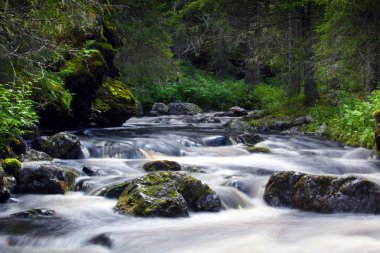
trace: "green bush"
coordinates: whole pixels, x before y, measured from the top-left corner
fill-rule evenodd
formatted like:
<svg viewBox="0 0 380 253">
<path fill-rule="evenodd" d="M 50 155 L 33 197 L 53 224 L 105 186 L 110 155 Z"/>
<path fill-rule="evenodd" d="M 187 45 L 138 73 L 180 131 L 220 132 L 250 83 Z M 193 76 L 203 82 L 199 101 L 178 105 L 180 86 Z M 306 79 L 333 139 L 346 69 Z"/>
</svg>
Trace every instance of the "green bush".
<svg viewBox="0 0 380 253">
<path fill-rule="evenodd" d="M 25 87 L 18 87 L 15 85 L 4 85 L 0 84 L 0 148 L 2 148 L 12 139 L 25 133 L 24 127 L 32 124 L 37 122 L 37 116 L 33 108 L 33 102 L 29 98 L 29 93 Z"/>
<path fill-rule="evenodd" d="M 161 85 L 156 83 L 151 85 L 147 85 L 144 87 L 140 87 L 134 92 L 137 96 L 139 101 L 143 103 L 144 108 L 149 109 L 154 102 L 159 102 L 168 103 L 176 101 L 189 102 L 199 105 L 202 109 L 209 110 L 225 110 L 233 106 L 238 105 L 248 108 L 252 106 L 248 97 L 247 85 L 242 81 L 232 80 L 221 80 L 212 74 L 189 67 L 182 67 L 182 76 L 177 80 Z"/>
<path fill-rule="evenodd" d="M 270 113 L 273 113 L 281 111 L 282 107 L 283 107 L 286 100 L 286 93 L 283 89 L 279 87 L 275 87 L 265 84 L 259 84 L 254 87 L 252 95 L 251 95 L 253 100 L 257 102 L 260 107 L 261 108 L 266 110 Z"/>
</svg>

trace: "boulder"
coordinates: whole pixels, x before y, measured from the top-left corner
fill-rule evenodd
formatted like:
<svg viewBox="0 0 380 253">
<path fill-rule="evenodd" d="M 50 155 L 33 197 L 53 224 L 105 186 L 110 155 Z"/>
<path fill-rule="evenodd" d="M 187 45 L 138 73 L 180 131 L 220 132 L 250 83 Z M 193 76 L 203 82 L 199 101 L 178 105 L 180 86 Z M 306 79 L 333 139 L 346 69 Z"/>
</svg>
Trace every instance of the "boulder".
<svg viewBox="0 0 380 253">
<path fill-rule="evenodd" d="M 256 110 L 249 112 L 247 115 L 242 117 L 242 120 L 255 120 L 260 119 L 266 116 L 267 114 L 268 113 L 264 110 Z"/>
<path fill-rule="evenodd" d="M 55 216 L 56 212 L 54 210 L 50 209 L 42 208 L 36 209 L 32 208 L 34 209 L 29 209 L 25 211 L 20 212 L 11 214 L 12 217 L 23 218 L 44 218 L 51 217 Z"/>
<path fill-rule="evenodd" d="M 231 107 L 229 110 L 229 114 L 230 112 L 231 114 L 236 116 L 237 117 L 248 115 L 248 113 L 245 109 L 238 106 L 233 106 L 235 107 Z"/>
<path fill-rule="evenodd" d="M 67 159 L 78 159 L 83 158 L 83 154 L 81 148 L 81 144 L 79 138 L 75 135 L 67 133 L 61 132 L 47 138 L 40 138 L 34 142 L 34 146 L 32 143 L 32 147 L 38 150 L 46 153 L 52 157 L 56 158 Z"/>
<path fill-rule="evenodd" d="M 96 113 L 94 115 L 91 120 L 98 126 L 103 127 L 120 126 L 137 113 L 136 100 L 131 92 L 123 82 L 111 79 L 110 79 L 103 82 L 101 86 L 97 88 L 96 94 L 96 98 L 94 102 L 94 108 L 96 109 Z"/>
<path fill-rule="evenodd" d="M 174 102 L 176 103 L 172 103 L 168 104 L 168 114 L 173 115 L 194 115 L 202 112 L 202 109 L 198 106 L 192 103 Z"/>
<path fill-rule="evenodd" d="M 300 117 L 296 119 L 292 122 L 293 127 L 294 126 L 300 126 L 306 123 L 306 117 Z"/>
<path fill-rule="evenodd" d="M 308 115 L 305 117 L 306 123 L 307 124 L 309 124 L 314 122 L 314 118 L 313 120 L 312 116 Z"/>
<path fill-rule="evenodd" d="M 32 125 L 27 126 L 25 130 L 26 132 L 22 135 L 23 139 L 28 140 L 33 140 L 38 138 L 39 136 L 40 138 L 40 132 L 39 128 L 36 124 L 32 124 Z"/>
<path fill-rule="evenodd" d="M 239 119 L 232 119 L 225 124 L 223 126 L 228 132 L 239 133 L 249 132 L 253 129 L 249 126 L 249 124 Z"/>
<path fill-rule="evenodd" d="M 242 143 L 246 144 L 247 145 L 254 145 L 258 143 L 263 141 L 264 139 L 258 135 L 251 132 L 245 132 L 242 134 L 237 136 L 238 140 Z"/>
<path fill-rule="evenodd" d="M 269 205 L 289 207 L 305 211 L 310 211 L 322 213 L 365 213 L 376 214 L 380 213 L 380 186 L 370 181 L 353 176 L 347 177 L 338 177 L 314 175 L 310 175 L 294 172 L 280 172 L 272 175 L 269 180 L 265 188 L 264 199 Z"/>
<path fill-rule="evenodd" d="M 167 115 L 169 110 L 168 106 L 166 104 L 162 103 L 154 103 L 150 112 L 151 115 L 154 116 Z"/>
<path fill-rule="evenodd" d="M 119 198 L 115 208 L 119 213 L 148 217 L 184 217 L 188 216 L 188 208 L 195 211 L 206 211 L 215 212 L 220 211 L 221 201 L 218 195 L 209 186 L 194 178 L 188 175 L 172 172 L 153 172 L 141 177 L 126 182 L 124 190 Z"/>
<path fill-rule="evenodd" d="M 14 158 L 7 158 L 1 162 L 3 167 L 4 172 L 8 175 L 12 176 L 16 178 L 18 178 L 19 173 L 22 165 L 21 162 Z"/>
<path fill-rule="evenodd" d="M 174 161 L 163 160 L 161 161 L 156 161 L 148 162 L 143 165 L 143 169 L 148 172 L 161 171 L 180 171 L 181 169 L 181 165 Z"/>
<path fill-rule="evenodd" d="M 24 162 L 41 161 L 50 161 L 54 159 L 48 155 L 44 152 L 39 151 L 32 149 L 30 149 L 24 154 L 20 156 L 20 161 Z"/>
<path fill-rule="evenodd" d="M 73 189 L 74 184 L 75 180 L 79 175 L 75 170 L 62 167 L 55 164 L 51 162 L 30 162 L 23 164 L 19 175 L 17 187 L 17 192 L 24 193 L 54 194 L 62 194 Z"/>
<path fill-rule="evenodd" d="M 6 180 L 5 173 L 2 167 L 0 165 L 0 203 L 4 203 L 6 201 L 10 198 L 10 194 L 9 190 L 7 186 L 7 182 Z"/>
<path fill-rule="evenodd" d="M 10 141 L 9 146 L 13 152 L 14 154 L 19 155 L 26 153 L 26 151 L 28 148 L 27 144 L 25 142 L 22 137 L 17 137 L 15 138 L 14 138 Z"/>
</svg>

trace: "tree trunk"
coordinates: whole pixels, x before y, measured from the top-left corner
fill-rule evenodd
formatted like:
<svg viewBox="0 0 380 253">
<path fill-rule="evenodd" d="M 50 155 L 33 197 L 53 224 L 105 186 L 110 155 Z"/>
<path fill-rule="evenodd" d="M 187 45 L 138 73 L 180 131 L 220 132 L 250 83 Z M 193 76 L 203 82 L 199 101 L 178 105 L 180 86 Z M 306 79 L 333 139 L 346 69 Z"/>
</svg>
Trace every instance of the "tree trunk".
<svg viewBox="0 0 380 253">
<path fill-rule="evenodd" d="M 365 56 L 366 54 L 365 61 L 365 86 L 367 93 L 370 93 L 376 89 L 377 83 L 377 75 L 375 66 L 376 52 L 374 44 L 371 40 L 372 39 L 367 39 L 365 47 Z"/>
<path fill-rule="evenodd" d="M 312 60 L 313 53 L 312 50 L 312 36 L 313 34 L 311 20 L 311 11 L 310 5 L 305 5 L 302 9 L 302 34 L 304 41 L 304 56 L 303 67 L 304 71 L 303 72 L 304 86 L 305 104 L 310 106 L 314 104 L 319 98 L 319 96 L 316 84 L 314 77 L 314 64 Z"/>
<path fill-rule="evenodd" d="M 249 94 L 253 90 L 253 86 L 259 84 L 260 82 L 260 67 L 259 62 L 258 62 L 256 53 L 253 51 L 257 48 L 253 46 L 249 46 L 248 51 L 248 60 L 246 60 L 245 67 L 245 76 L 244 80 L 247 85 Z"/>
<path fill-rule="evenodd" d="M 287 73 L 288 75 L 287 81 L 288 87 L 288 97 L 290 98 L 295 96 L 299 94 L 300 90 L 300 83 L 297 77 L 297 72 L 299 71 L 295 63 L 294 48 L 295 30 L 295 26 L 292 13 L 288 13 L 288 24 L 287 28 L 288 32 L 288 51 L 287 55 L 288 69 Z"/>
<path fill-rule="evenodd" d="M 373 112 L 373 116 L 375 120 L 375 143 L 376 149 L 379 153 L 380 151 L 380 109 L 377 109 L 377 110 Z"/>
</svg>

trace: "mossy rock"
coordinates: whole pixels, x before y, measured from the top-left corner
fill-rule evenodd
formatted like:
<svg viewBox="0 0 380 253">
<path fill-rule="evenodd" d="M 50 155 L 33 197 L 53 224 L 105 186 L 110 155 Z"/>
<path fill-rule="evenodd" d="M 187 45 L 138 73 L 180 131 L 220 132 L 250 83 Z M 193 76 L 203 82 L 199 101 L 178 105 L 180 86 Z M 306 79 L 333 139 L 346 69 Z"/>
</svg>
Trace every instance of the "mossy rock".
<svg viewBox="0 0 380 253">
<path fill-rule="evenodd" d="M 164 161 L 154 161 L 146 163 L 143 165 L 143 169 L 148 172 L 161 171 L 180 171 L 181 169 L 181 165 L 174 161 L 162 160 Z"/>
<path fill-rule="evenodd" d="M 246 150 L 251 153 L 269 153 L 271 152 L 269 148 L 265 147 L 249 146 Z"/>
<path fill-rule="evenodd" d="M 188 216 L 188 209 L 196 211 L 204 211 L 215 212 L 220 211 L 221 201 L 218 195 L 207 185 L 191 176 L 175 172 L 153 172 L 141 177 L 128 181 L 123 192 L 119 198 L 115 209 L 120 213 L 148 217 L 183 217 Z"/>
<path fill-rule="evenodd" d="M 289 171 L 286 172 L 279 172 L 272 175 L 269 180 L 265 188 L 264 199 L 269 205 L 289 207 L 305 211 L 311 211 L 321 213 L 363 213 L 380 214 L 380 186 L 370 181 L 360 178 L 352 176 L 346 177 L 337 177 L 322 175 L 310 175 Z"/>
<path fill-rule="evenodd" d="M 32 162 L 28 163 L 24 163 L 21 169 L 16 190 L 21 193 L 27 193 L 50 194 L 62 194 L 73 189 L 76 177 L 79 177 L 79 173 L 74 170 L 63 167 L 60 166 L 51 162 Z"/>
<path fill-rule="evenodd" d="M 4 170 L 7 175 L 10 175 L 16 178 L 17 179 L 19 175 L 20 171 L 22 165 L 20 161 L 14 158 L 7 158 L 1 162 Z"/>
<path fill-rule="evenodd" d="M 107 64 L 103 56 L 99 50 L 90 49 L 83 53 L 82 53 L 74 58 L 65 62 L 64 66 L 61 70 L 61 75 L 65 76 L 65 83 L 66 87 L 72 91 L 82 91 L 88 89 L 96 89 L 99 84 L 97 81 L 97 79 L 103 76 L 107 72 L 108 68 Z"/>
<path fill-rule="evenodd" d="M 373 117 L 376 118 L 380 118 L 380 109 L 376 109 L 378 110 L 375 110 L 372 114 Z"/>
<path fill-rule="evenodd" d="M 98 126 L 120 126 L 128 119 L 132 116 L 136 114 L 137 111 L 136 106 L 136 102 L 135 98 L 128 88 L 121 82 L 113 79 L 110 79 L 102 83 L 102 84 L 98 89 L 96 93 L 96 98 L 94 104 L 94 108 L 100 112 L 97 116 L 95 120 Z"/>
</svg>

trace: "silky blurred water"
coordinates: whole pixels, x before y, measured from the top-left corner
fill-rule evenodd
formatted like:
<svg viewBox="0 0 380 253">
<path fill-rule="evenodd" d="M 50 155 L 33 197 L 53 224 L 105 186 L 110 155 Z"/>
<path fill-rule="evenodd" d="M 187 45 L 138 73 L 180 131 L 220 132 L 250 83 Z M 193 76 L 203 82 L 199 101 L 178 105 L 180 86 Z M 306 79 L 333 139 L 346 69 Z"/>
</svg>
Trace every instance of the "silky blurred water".
<svg viewBox="0 0 380 253">
<path fill-rule="evenodd" d="M 64 165 L 80 170 L 85 165 L 99 172 L 99 176 L 89 177 L 83 175 L 77 180 L 86 182 L 85 192 L 70 192 L 63 195 L 21 195 L 15 196 L 18 201 L 0 206 L 0 253 L 42 252 L 111 253 L 152 252 L 208 252 L 303 253 L 380 252 L 380 217 L 375 215 L 340 214 L 324 215 L 268 206 L 262 200 L 265 185 L 271 173 L 284 170 L 292 170 L 315 174 L 326 174 L 340 176 L 357 175 L 380 183 L 379 161 L 370 159 L 371 151 L 362 148 L 356 149 L 316 137 L 281 135 L 262 135 L 263 141 L 257 145 L 271 148 L 271 154 L 249 154 L 236 137 L 225 132 L 221 125 L 228 120 L 224 117 L 221 124 L 188 124 L 183 116 L 168 117 L 132 118 L 121 128 L 99 129 L 90 129 L 78 132 L 87 158 L 80 160 L 56 160 Z M 190 218 L 139 218 L 117 214 L 113 210 L 116 201 L 96 196 L 105 186 L 143 175 L 142 164 L 151 159 L 164 159 L 177 161 L 193 176 L 210 185 L 222 197 L 223 209 L 220 213 L 190 213 Z M 30 220 L 9 218 L 9 215 L 30 208 L 52 208 L 58 213 L 55 218 Z M 105 232 L 112 241 L 112 248 L 89 244 L 89 239 Z"/>
</svg>

